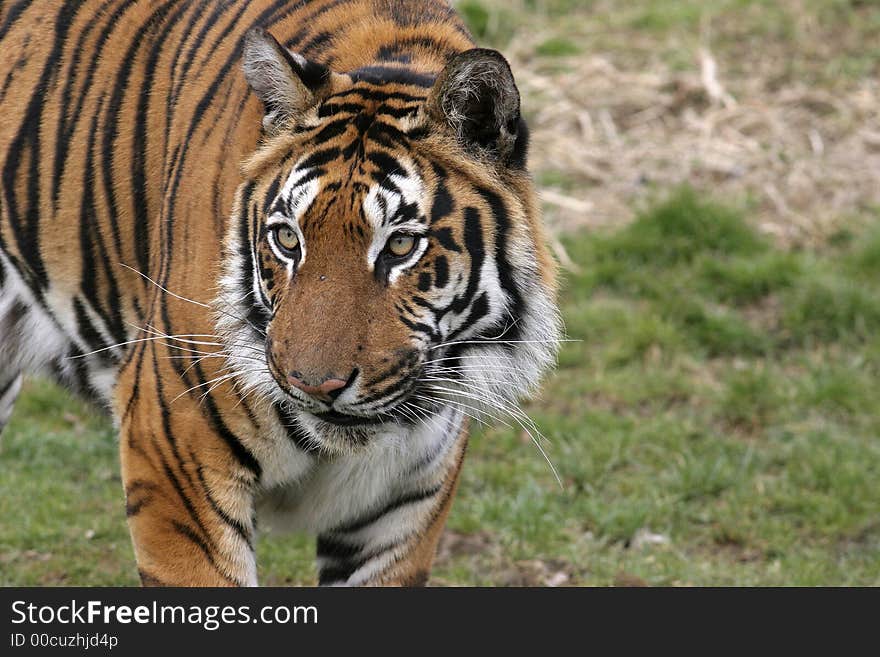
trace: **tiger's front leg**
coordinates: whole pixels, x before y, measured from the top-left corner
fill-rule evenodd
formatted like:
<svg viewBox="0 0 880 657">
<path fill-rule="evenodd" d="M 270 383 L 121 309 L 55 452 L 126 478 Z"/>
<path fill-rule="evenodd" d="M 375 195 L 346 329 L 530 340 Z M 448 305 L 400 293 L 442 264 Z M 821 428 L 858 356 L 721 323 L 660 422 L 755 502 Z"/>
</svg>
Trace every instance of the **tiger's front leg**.
<svg viewBox="0 0 880 657">
<path fill-rule="evenodd" d="M 201 394 L 184 394 L 189 383 L 161 374 L 154 344 L 137 353 L 121 376 L 118 387 L 121 462 L 128 520 L 141 581 L 147 586 L 231 586 L 256 584 L 256 569 L 252 543 L 253 530 L 252 489 L 258 475 L 258 464 L 237 440 L 234 423 L 211 399 L 200 400 Z"/>
</svg>

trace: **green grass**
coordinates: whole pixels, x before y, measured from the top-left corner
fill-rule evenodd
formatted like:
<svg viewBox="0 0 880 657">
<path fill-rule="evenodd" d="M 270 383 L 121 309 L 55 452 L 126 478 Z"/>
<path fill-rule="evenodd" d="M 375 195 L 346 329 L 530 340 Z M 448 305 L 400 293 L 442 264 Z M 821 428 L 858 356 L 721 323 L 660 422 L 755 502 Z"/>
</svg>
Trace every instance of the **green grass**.
<svg viewBox="0 0 880 657">
<path fill-rule="evenodd" d="M 132 569 L 133 557 L 125 517 L 116 441 L 110 424 L 94 414 L 89 408 L 53 386 L 33 383 L 28 385 L 18 401 L 13 419 L 0 439 L 0 585 L 124 585 L 136 583 L 136 571 Z"/>
<path fill-rule="evenodd" d="M 875 227 L 817 251 L 782 252 L 752 229 L 739 209 L 711 203 L 690 190 L 680 190 L 642 213 L 634 223 L 615 232 L 569 236 L 564 242 L 580 271 L 568 275 L 562 300 L 568 336 L 557 371 L 528 410 L 548 439 L 546 448 L 565 484 L 561 490 L 526 434 L 499 426 L 475 434 L 434 579 L 437 584 L 486 585 L 560 583 L 602 585 L 635 581 L 659 585 L 880 585 L 880 525 L 877 496 L 880 485 L 880 407 L 875 399 L 880 377 L 880 232 Z M 107 423 L 92 418 L 87 408 L 47 385 L 30 384 L 0 447 L 0 584 L 133 584 L 136 580 L 123 512 L 114 438 Z M 262 537 L 258 549 L 263 583 L 294 584 L 314 582 L 313 543 L 301 537 Z"/>
</svg>

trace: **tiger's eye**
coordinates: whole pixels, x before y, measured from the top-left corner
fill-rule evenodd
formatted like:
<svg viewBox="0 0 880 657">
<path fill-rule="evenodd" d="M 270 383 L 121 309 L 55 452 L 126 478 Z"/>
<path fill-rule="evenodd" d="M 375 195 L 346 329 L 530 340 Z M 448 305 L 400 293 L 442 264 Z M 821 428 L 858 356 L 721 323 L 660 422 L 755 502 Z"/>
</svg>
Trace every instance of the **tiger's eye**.
<svg viewBox="0 0 880 657">
<path fill-rule="evenodd" d="M 291 252 L 295 251 L 299 245 L 299 238 L 295 231 L 286 226 L 281 226 L 275 230 L 276 239 L 280 247 L 286 251 Z"/>
<path fill-rule="evenodd" d="M 393 256 L 400 257 L 404 257 L 412 253 L 416 245 L 416 237 L 412 235 L 399 234 L 392 236 L 387 245 L 388 250 Z"/>
</svg>

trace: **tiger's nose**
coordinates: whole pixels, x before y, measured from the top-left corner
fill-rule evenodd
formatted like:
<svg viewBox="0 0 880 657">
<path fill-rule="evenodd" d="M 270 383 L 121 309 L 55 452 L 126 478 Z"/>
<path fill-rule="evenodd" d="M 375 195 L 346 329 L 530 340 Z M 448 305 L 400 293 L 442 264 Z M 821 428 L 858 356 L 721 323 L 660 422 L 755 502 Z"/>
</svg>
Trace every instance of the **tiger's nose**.
<svg viewBox="0 0 880 657">
<path fill-rule="evenodd" d="M 306 384 L 300 377 L 298 372 L 288 374 L 287 378 L 290 384 L 310 396 L 325 400 L 335 400 L 346 386 L 348 385 L 348 381 L 336 378 L 329 378 L 315 386 Z"/>
</svg>

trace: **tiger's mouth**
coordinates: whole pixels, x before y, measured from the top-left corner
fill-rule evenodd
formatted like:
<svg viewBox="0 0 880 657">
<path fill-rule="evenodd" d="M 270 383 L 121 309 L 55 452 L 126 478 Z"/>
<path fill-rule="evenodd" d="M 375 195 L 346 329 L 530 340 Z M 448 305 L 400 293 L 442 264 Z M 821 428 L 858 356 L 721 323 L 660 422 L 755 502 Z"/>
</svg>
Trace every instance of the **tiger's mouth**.
<svg viewBox="0 0 880 657">
<path fill-rule="evenodd" d="M 349 453 L 352 448 L 365 445 L 378 435 L 386 431 L 415 426 L 420 418 L 416 413 L 406 410 L 406 403 L 417 390 L 420 383 L 421 369 L 411 373 L 396 384 L 401 388 L 391 404 L 360 414 L 356 404 L 351 410 L 345 405 L 329 399 L 322 403 L 312 400 L 305 400 L 300 392 L 292 390 L 287 384 L 271 354 L 267 352 L 268 373 L 292 410 L 298 417 L 298 425 L 325 449 L 331 452 Z"/>
</svg>

